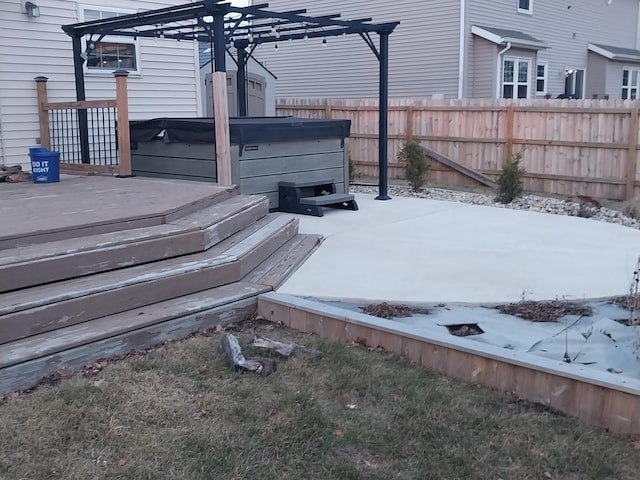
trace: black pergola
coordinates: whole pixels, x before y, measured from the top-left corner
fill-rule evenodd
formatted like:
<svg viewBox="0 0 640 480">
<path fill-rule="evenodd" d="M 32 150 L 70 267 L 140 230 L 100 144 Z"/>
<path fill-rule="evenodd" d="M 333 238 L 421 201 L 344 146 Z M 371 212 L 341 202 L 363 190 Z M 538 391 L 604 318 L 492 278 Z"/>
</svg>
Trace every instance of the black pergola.
<svg viewBox="0 0 640 480">
<path fill-rule="evenodd" d="M 137 38 L 166 38 L 178 41 L 195 41 L 211 43 L 215 72 L 226 72 L 226 53 L 230 54 L 237 66 L 238 111 L 240 116 L 247 116 L 246 63 L 258 46 L 262 44 L 305 39 L 333 37 L 355 34 L 360 36 L 374 53 L 379 62 L 379 192 L 377 199 L 384 200 L 391 198 L 387 195 L 388 91 L 388 72 L 389 36 L 400 22 L 371 24 L 371 18 L 363 18 L 343 20 L 340 14 L 317 16 L 309 16 L 305 9 L 277 12 L 269 10 L 267 3 L 245 7 L 236 7 L 221 0 L 205 0 L 197 2 L 139 13 L 68 25 L 61 27 L 72 38 L 77 101 L 85 100 L 85 90 L 83 64 L 88 55 L 82 51 L 82 38 L 86 36 L 86 48 L 91 49 L 107 35 L 113 35 Z M 80 137 L 84 161 L 88 163 L 88 137 L 87 116 L 85 111 L 79 111 Z M 377 47 L 373 40 L 372 34 L 378 34 L 380 41 Z M 230 50 L 233 45 L 237 53 L 235 58 Z"/>
</svg>

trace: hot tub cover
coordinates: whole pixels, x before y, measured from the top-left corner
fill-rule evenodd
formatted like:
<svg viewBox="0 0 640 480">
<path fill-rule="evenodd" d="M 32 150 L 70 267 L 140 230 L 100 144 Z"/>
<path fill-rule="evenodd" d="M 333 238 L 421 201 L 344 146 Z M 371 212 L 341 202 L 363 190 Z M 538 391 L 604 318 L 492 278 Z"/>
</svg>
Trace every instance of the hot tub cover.
<svg viewBox="0 0 640 480">
<path fill-rule="evenodd" d="M 280 142 L 334 138 L 344 139 L 349 137 L 351 120 L 336 120 L 310 119 L 290 117 L 242 117 L 240 118 L 230 118 L 230 140 L 231 144 L 245 145 L 253 143 Z M 164 143 L 215 143 L 214 118 L 158 118 L 144 121 L 130 121 L 130 133 L 131 141 L 138 142 L 153 141 L 164 131 Z"/>
</svg>

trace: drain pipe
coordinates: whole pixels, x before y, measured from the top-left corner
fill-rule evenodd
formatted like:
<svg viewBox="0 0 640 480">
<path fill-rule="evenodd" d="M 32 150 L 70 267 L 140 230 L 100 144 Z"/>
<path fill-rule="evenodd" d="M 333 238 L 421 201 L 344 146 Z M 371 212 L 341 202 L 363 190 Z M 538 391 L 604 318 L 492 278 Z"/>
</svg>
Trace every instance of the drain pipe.
<svg viewBox="0 0 640 480">
<path fill-rule="evenodd" d="M 507 42 L 506 47 L 498 53 L 497 60 L 497 72 L 496 77 L 497 81 L 496 88 L 496 98 L 501 98 L 502 94 L 501 90 L 501 86 L 502 62 L 501 61 L 504 53 L 505 53 L 511 49 L 511 42 Z M 514 65 L 514 75 L 516 74 Z"/>
</svg>

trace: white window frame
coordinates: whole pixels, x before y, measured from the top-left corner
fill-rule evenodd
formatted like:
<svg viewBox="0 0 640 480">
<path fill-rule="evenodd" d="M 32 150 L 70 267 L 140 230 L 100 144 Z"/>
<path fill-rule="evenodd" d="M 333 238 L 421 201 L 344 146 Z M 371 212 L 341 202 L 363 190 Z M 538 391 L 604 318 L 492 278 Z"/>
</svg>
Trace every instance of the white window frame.
<svg viewBox="0 0 640 480">
<path fill-rule="evenodd" d="M 549 67 L 547 62 L 538 62 L 536 66 L 535 87 L 535 96 L 544 96 L 547 94 L 548 86 L 548 77 Z M 544 84 L 544 90 L 542 91 L 538 90 L 538 82 L 543 80 Z M 544 76 L 538 76 L 538 67 L 542 67 L 540 66 L 544 67 Z"/>
<path fill-rule="evenodd" d="M 142 72 L 140 46 L 140 42 L 138 38 L 119 36 L 105 36 L 101 41 L 114 43 L 131 44 L 135 45 L 135 54 L 136 70 L 127 69 L 131 77 L 142 77 Z M 124 14 L 131 14 L 138 13 L 138 11 L 129 9 L 119 8 L 89 4 L 78 4 L 78 17 L 80 22 L 85 22 L 85 10 L 94 10 Z M 88 68 L 86 60 L 83 64 L 83 69 L 86 76 L 113 76 L 113 72 L 118 69 L 110 68 L 101 69 L 95 68 Z M 82 42 L 82 50 L 86 53 L 87 45 L 87 37 L 83 35 Z"/>
<path fill-rule="evenodd" d="M 631 92 L 634 88 L 636 91 L 635 95 L 636 99 L 640 98 L 640 67 L 627 66 L 623 66 L 622 70 L 623 72 L 623 76 L 621 79 L 621 86 L 623 93 L 626 89 L 627 95 L 627 99 L 631 99 Z M 628 78 L 629 80 L 629 84 L 625 86 L 623 82 L 625 70 L 629 72 Z M 632 76 L 633 72 L 636 72 L 636 85 L 631 84 Z M 622 94 L 620 98 L 624 98 L 624 94 Z"/>
<path fill-rule="evenodd" d="M 533 14 L 533 0 L 528 0 L 528 8 L 526 9 L 521 7 L 521 1 L 523 0 L 516 0 L 517 2 L 517 12 L 520 13 L 531 15 Z"/>
<path fill-rule="evenodd" d="M 533 58 L 529 57 L 520 57 L 504 56 L 502 60 L 500 80 L 500 98 L 504 98 L 504 85 L 513 85 L 513 95 L 511 98 L 516 99 L 520 98 L 517 95 L 519 85 L 527 85 L 527 99 L 532 98 L 533 92 L 532 94 L 533 87 L 531 79 L 532 79 Z M 510 61 L 514 62 L 514 76 L 512 82 L 504 82 L 504 66 L 506 61 Z M 527 79 L 526 83 L 518 81 L 518 68 L 520 62 L 525 62 L 528 64 L 527 75 Z"/>
</svg>

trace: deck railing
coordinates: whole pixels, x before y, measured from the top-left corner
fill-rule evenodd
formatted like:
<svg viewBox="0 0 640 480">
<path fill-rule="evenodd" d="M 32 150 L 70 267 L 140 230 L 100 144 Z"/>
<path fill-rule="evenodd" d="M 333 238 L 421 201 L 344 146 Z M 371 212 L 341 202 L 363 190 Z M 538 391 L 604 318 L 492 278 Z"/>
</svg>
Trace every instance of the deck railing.
<svg viewBox="0 0 640 480">
<path fill-rule="evenodd" d="M 116 173 L 122 176 L 131 176 L 131 171 L 127 87 L 127 72 L 116 72 L 116 99 L 62 102 L 48 102 L 47 77 L 36 77 L 38 95 L 40 134 L 40 142 L 42 146 L 60 152 L 61 170 L 75 172 Z M 124 124 L 127 128 L 117 128 Z"/>
</svg>

